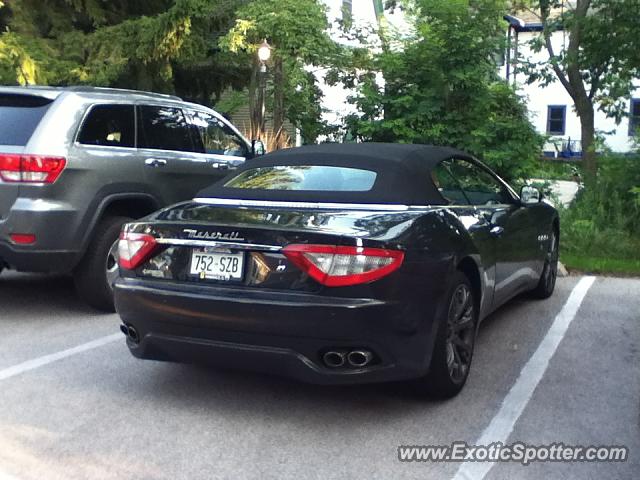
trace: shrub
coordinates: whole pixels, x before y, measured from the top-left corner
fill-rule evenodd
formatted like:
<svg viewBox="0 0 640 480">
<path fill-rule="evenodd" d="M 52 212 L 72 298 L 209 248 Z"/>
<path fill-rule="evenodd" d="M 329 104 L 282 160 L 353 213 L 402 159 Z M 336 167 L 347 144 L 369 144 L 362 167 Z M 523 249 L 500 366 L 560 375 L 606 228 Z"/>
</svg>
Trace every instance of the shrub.
<svg viewBox="0 0 640 480">
<path fill-rule="evenodd" d="M 625 157 L 617 155 L 599 158 L 599 169 L 596 182 L 591 188 L 582 190 L 572 204 L 567 209 L 561 209 L 562 229 L 562 245 L 563 251 L 570 254 L 603 258 L 613 258 L 635 260 L 640 259 L 640 204 L 638 192 L 640 192 L 640 156 Z"/>
</svg>

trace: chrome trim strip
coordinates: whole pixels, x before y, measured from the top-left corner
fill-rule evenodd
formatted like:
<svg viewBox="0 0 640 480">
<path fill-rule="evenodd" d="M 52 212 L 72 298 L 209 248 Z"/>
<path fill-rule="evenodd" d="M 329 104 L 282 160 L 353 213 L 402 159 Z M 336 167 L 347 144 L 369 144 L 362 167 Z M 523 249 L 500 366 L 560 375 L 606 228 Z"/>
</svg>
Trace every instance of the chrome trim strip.
<svg viewBox="0 0 640 480">
<path fill-rule="evenodd" d="M 186 239 L 162 238 L 156 239 L 156 243 L 163 245 L 185 246 L 198 247 L 204 247 L 225 249 L 256 250 L 276 252 L 281 250 L 282 246 L 245 243 L 200 240 Z"/>
<path fill-rule="evenodd" d="M 237 206 L 244 207 L 265 207 L 288 208 L 318 209 L 339 210 L 368 210 L 391 211 L 399 211 L 422 210 L 430 208 L 428 205 L 417 205 L 412 206 L 396 204 L 366 204 L 319 202 L 274 201 L 213 198 L 194 198 L 193 201 L 197 203 L 212 205 Z"/>
</svg>

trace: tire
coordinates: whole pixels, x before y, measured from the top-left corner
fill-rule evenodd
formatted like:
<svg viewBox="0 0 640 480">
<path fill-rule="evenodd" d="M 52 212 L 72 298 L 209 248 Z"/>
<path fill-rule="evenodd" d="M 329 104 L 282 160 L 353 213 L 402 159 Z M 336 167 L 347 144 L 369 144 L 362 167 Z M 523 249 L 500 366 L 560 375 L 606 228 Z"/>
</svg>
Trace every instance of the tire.
<svg viewBox="0 0 640 480">
<path fill-rule="evenodd" d="M 83 301 L 96 309 L 106 312 L 114 312 L 113 289 L 111 284 L 117 275 L 117 251 L 114 251 L 114 245 L 117 249 L 117 243 L 122 225 L 132 220 L 131 218 L 118 216 L 110 216 L 101 219 L 95 229 L 92 237 L 84 256 L 74 272 L 74 281 L 76 290 Z"/>
<path fill-rule="evenodd" d="M 448 308 L 442 313 L 443 318 L 439 319 L 439 326 L 428 374 L 413 383 L 419 394 L 435 398 L 445 399 L 453 397 L 461 391 L 465 384 L 470 370 L 476 336 L 478 315 L 473 288 L 467 276 L 461 272 L 457 271 L 453 278 L 452 285 L 448 292 L 447 299 Z M 451 325 L 457 325 L 454 330 Z"/>
<path fill-rule="evenodd" d="M 531 295 L 535 298 L 540 299 L 546 299 L 552 296 L 554 291 L 557 277 L 559 252 L 558 245 L 559 244 L 557 232 L 553 230 L 550 236 L 549 246 L 546 255 L 543 270 L 537 286 L 531 291 Z"/>
</svg>

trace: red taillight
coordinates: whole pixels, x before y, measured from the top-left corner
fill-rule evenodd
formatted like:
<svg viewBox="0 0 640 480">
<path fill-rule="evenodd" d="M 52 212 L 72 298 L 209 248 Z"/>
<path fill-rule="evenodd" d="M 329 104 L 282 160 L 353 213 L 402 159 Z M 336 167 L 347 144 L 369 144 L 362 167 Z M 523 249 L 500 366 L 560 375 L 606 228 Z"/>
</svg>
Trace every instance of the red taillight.
<svg viewBox="0 0 640 480">
<path fill-rule="evenodd" d="M 323 285 L 333 287 L 355 285 L 375 281 L 391 273 L 400 267 L 404 258 L 404 251 L 374 248 L 322 245 L 289 245 L 283 249 L 283 253 L 288 259 L 314 279 Z"/>
<path fill-rule="evenodd" d="M 34 155 L 0 154 L 0 178 L 6 182 L 29 183 L 41 183 L 50 184 L 55 182 L 66 166 L 66 159 L 62 157 L 58 157 Z"/>
<path fill-rule="evenodd" d="M 150 235 L 145 234 L 129 233 L 122 232 L 118 246 L 119 260 L 119 264 L 123 269 L 132 270 L 136 268 L 149 258 L 155 249 L 157 244 L 155 238 Z"/>
<path fill-rule="evenodd" d="M 34 244 L 36 241 L 36 236 L 33 234 L 17 234 L 13 233 L 15 234 L 10 234 L 10 238 L 12 242 L 16 244 L 27 245 Z"/>
</svg>

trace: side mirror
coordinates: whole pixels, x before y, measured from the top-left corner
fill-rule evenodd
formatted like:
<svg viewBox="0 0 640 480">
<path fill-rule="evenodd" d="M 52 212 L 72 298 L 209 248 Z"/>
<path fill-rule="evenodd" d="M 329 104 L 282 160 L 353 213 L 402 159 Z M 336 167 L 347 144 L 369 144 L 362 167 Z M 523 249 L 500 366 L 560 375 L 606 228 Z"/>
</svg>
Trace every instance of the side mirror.
<svg viewBox="0 0 640 480">
<path fill-rule="evenodd" d="M 266 151 L 266 149 L 264 143 L 260 140 L 253 140 L 252 143 L 252 154 L 254 157 L 259 156 L 265 155 Z"/>
<path fill-rule="evenodd" d="M 534 187 L 525 185 L 521 189 L 520 193 L 520 197 L 522 204 L 527 205 L 532 205 L 536 204 L 540 202 L 542 197 L 540 190 Z"/>
</svg>

